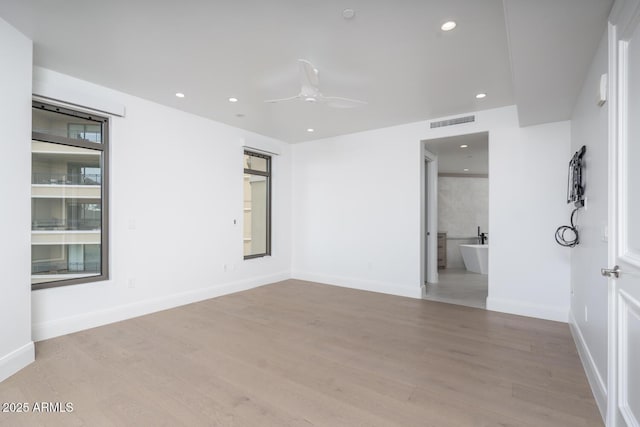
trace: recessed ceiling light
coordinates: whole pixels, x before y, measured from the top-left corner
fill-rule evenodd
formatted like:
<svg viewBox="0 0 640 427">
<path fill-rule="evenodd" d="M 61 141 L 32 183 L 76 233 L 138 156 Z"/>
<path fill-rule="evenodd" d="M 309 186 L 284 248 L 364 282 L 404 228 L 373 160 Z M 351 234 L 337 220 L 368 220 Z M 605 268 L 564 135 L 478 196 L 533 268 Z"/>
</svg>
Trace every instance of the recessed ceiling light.
<svg viewBox="0 0 640 427">
<path fill-rule="evenodd" d="M 229 99 L 228 97 L 228 101 L 232 103 L 234 103 L 238 101 L 238 99 L 234 97 L 230 97 Z"/>
<path fill-rule="evenodd" d="M 344 19 L 353 19 L 355 16 L 355 12 L 353 9 L 347 8 L 348 9 L 344 9 L 342 13 Z"/>
<path fill-rule="evenodd" d="M 457 27 L 457 23 L 454 21 L 448 21 L 444 23 L 443 23 L 441 27 L 441 30 L 444 31 L 450 31 Z"/>
<path fill-rule="evenodd" d="M 467 144 L 464 144 L 460 145 L 460 148 L 468 148 L 468 145 Z"/>
<path fill-rule="evenodd" d="M 470 170 L 468 168 L 464 168 L 463 171 L 467 172 Z"/>
<path fill-rule="evenodd" d="M 478 93 L 476 96 L 477 99 L 482 99 L 486 97 L 488 95 L 485 93 Z"/>
<path fill-rule="evenodd" d="M 307 132 L 311 133 L 315 131 L 313 128 L 307 128 Z"/>
<path fill-rule="evenodd" d="M 185 96 L 185 94 L 180 92 L 176 92 L 178 93 L 175 93 L 175 96 L 179 98 L 184 98 Z"/>
</svg>

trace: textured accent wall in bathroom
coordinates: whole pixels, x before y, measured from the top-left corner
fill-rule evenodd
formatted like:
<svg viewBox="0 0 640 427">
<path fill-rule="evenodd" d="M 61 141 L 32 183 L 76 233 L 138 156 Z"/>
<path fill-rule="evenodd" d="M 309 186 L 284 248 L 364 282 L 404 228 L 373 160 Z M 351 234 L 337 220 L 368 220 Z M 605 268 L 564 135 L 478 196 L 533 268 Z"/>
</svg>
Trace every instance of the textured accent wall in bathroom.
<svg viewBox="0 0 640 427">
<path fill-rule="evenodd" d="M 464 268 L 462 257 L 458 245 L 460 244 L 477 243 L 477 227 L 480 226 L 482 232 L 489 232 L 488 226 L 489 186 L 489 179 L 477 177 L 442 177 L 438 178 L 438 232 L 447 232 L 447 268 Z"/>
</svg>

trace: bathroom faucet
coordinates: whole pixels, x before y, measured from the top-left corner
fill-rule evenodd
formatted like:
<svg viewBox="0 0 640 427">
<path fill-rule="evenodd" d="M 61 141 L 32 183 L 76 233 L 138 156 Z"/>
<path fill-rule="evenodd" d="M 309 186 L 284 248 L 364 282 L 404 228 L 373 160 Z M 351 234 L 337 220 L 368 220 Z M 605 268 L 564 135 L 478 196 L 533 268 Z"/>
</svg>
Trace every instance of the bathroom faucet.
<svg viewBox="0 0 640 427">
<path fill-rule="evenodd" d="M 478 227 L 478 238 L 479 244 L 483 245 L 486 244 L 488 237 L 486 232 L 481 232 L 481 229 L 479 225 Z"/>
</svg>

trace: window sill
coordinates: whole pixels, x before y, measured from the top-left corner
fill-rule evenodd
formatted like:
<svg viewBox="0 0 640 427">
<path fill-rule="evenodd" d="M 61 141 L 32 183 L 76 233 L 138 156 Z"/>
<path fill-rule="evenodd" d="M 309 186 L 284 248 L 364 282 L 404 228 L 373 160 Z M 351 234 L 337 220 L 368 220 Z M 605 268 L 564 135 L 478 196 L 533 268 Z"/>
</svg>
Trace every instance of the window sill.
<svg viewBox="0 0 640 427">
<path fill-rule="evenodd" d="M 260 259 L 269 258 L 273 257 L 272 256 L 271 254 L 256 254 L 258 255 L 254 255 L 244 256 L 244 261 Z"/>
</svg>

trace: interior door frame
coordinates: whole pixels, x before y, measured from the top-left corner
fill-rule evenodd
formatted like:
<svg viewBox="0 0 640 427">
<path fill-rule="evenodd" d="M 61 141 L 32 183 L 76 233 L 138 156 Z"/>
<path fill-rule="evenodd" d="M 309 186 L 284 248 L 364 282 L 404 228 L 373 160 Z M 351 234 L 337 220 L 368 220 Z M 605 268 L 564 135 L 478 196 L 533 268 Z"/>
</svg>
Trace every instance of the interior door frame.
<svg viewBox="0 0 640 427">
<path fill-rule="evenodd" d="M 624 151 L 627 135 L 626 127 L 628 110 L 627 106 L 628 88 L 626 84 L 627 78 L 627 59 L 626 42 L 636 29 L 640 28 L 640 0 L 617 0 L 609 16 L 608 32 L 609 118 L 609 155 L 608 166 L 609 170 L 608 251 L 608 269 L 623 260 L 633 266 L 640 267 L 640 260 L 630 259 L 626 255 L 626 242 L 623 233 L 626 228 L 625 223 L 624 199 L 620 197 L 620 187 L 623 192 L 625 167 L 624 162 Z M 608 427 L 619 427 L 627 425 L 620 409 L 620 402 L 624 397 L 625 383 L 623 354 L 620 350 L 619 326 L 622 321 L 622 307 L 618 283 L 615 277 L 608 277 L 608 355 L 607 408 L 606 423 Z"/>
<path fill-rule="evenodd" d="M 617 228 L 615 219 L 616 210 L 614 206 L 617 202 L 616 185 L 617 156 L 618 112 L 618 87 L 617 83 L 618 61 L 617 51 L 618 47 L 617 33 L 613 9 L 608 24 L 608 94 L 609 98 L 608 139 L 608 232 L 612 237 L 608 239 L 608 266 L 614 265 L 615 261 L 616 244 L 615 239 Z M 617 425 L 617 416 L 615 408 L 617 408 L 617 369 L 616 354 L 617 340 L 616 319 L 617 309 L 616 286 L 615 281 L 610 278 L 608 282 L 608 332 L 607 355 L 608 360 L 607 367 L 607 399 L 606 426 L 613 427 Z"/>
<path fill-rule="evenodd" d="M 438 212 L 437 200 L 438 182 L 438 164 L 437 156 L 425 149 L 425 141 L 420 141 L 421 153 L 420 159 L 421 163 L 421 235 L 420 239 L 421 245 L 421 285 L 425 291 L 425 282 L 434 283 L 438 283 L 437 252 Z"/>
</svg>

